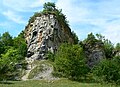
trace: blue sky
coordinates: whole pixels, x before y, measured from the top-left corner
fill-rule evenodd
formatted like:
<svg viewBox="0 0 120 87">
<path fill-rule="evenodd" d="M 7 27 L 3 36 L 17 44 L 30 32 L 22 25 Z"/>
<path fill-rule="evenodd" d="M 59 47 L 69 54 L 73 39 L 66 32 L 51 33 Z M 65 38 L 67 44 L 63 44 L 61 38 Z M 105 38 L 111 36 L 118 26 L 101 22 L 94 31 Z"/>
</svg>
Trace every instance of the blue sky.
<svg viewBox="0 0 120 87">
<path fill-rule="evenodd" d="M 114 43 L 120 42 L 120 33 L 119 35 L 120 29 L 120 0 L 0 0 L 0 31 L 1 35 L 3 32 L 9 31 L 12 36 L 17 36 L 21 31 L 22 29 L 23 31 L 29 19 L 34 13 L 34 12 L 41 11 L 44 3 L 49 1 L 50 2 L 55 2 L 57 7 L 60 9 L 62 9 L 63 13 L 66 15 L 70 25 L 71 29 L 78 35 L 80 40 L 82 40 L 86 37 L 88 33 L 93 32 L 94 34 L 96 33 L 100 33 L 110 40 Z"/>
</svg>

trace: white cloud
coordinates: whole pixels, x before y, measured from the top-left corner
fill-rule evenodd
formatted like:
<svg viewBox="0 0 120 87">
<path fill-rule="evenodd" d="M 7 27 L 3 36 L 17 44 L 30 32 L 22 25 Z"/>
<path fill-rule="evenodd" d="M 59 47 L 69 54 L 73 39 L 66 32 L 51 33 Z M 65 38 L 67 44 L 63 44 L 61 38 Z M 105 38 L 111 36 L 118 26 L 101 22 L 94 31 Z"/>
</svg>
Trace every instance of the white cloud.
<svg viewBox="0 0 120 87">
<path fill-rule="evenodd" d="M 21 24 L 25 24 L 26 22 L 27 21 L 23 20 L 21 16 L 16 14 L 13 12 L 8 10 L 8 11 L 3 12 L 3 15 L 7 17 L 8 19 L 13 21 L 13 22 Z"/>
<path fill-rule="evenodd" d="M 120 43 L 120 34 L 118 32 L 120 32 L 120 25 L 119 28 L 118 27 L 116 29 L 114 29 L 111 27 L 111 28 L 107 29 L 103 32 L 103 34 L 107 38 L 112 41 L 112 43 L 116 44 L 116 43 L 118 43 L 118 42 Z M 112 28 L 112 29 L 111 28 Z"/>
<path fill-rule="evenodd" d="M 63 12 L 67 17 L 70 22 L 70 23 L 74 23 L 78 22 L 76 23 L 80 22 L 80 21 L 85 19 L 85 18 L 89 13 L 89 12 L 84 6 L 80 6 L 80 4 L 77 4 L 76 6 L 75 2 L 79 0 L 58 0 L 56 3 L 56 4 L 59 8 L 63 10 Z M 78 3 L 80 3 L 79 1 Z"/>
<path fill-rule="evenodd" d="M 23 16 L 25 19 L 25 15 L 23 15 L 23 13 L 26 14 L 30 13 L 31 14 L 32 14 L 37 11 L 40 11 L 41 10 L 44 3 L 49 1 L 53 1 L 51 0 L 1 0 L 0 2 L 2 3 L 0 3 L 2 7 L 0 8 L 0 12 L 3 13 L 4 17 L 5 16 L 10 20 L 14 21 L 15 23 L 24 24 L 27 22 L 24 20 L 23 21 Z M 19 14 L 20 13 L 22 14 Z"/>
<path fill-rule="evenodd" d="M 103 32 L 102 32 L 105 37 L 106 35 L 106 39 L 107 38 L 113 42 L 114 44 L 119 42 L 120 44 L 120 32 L 119 34 L 120 30 L 120 23 L 119 25 L 120 21 L 120 20 L 117 20 L 113 21 L 109 23 L 109 22 L 104 25 L 103 28 L 104 28 Z"/>
<path fill-rule="evenodd" d="M 10 9 L 17 11 L 24 12 L 34 12 L 40 10 L 40 7 L 43 6 L 44 3 L 52 0 L 3 0 L 3 5 L 9 8 Z"/>
<path fill-rule="evenodd" d="M 119 42 L 120 42 L 120 32 L 119 34 L 120 30 L 120 23 L 119 25 L 120 21 L 120 18 L 119 17 L 114 19 L 113 20 L 111 16 L 111 19 L 103 18 L 104 19 L 100 18 L 102 19 L 97 18 L 99 19 L 89 20 L 84 23 L 86 23 L 90 22 L 88 23 L 97 26 L 91 31 L 95 33 L 100 33 L 106 37 L 106 38 L 110 40 L 115 44 Z M 84 33 L 86 33 L 85 31 Z"/>
<path fill-rule="evenodd" d="M 110 39 L 113 43 L 120 42 L 120 33 L 119 35 L 120 29 L 120 20 L 117 19 L 120 19 L 120 1 L 118 0 L 87 0 L 58 0 L 56 4 L 57 4 L 58 7 L 63 9 L 63 13 L 65 13 L 66 14 L 71 26 L 79 36 L 79 38 L 84 37 L 85 37 L 86 34 L 90 32 L 96 33 L 100 33 L 106 36 L 106 38 Z M 78 26 L 80 27 L 75 27 L 74 25 Z M 116 21 L 117 22 L 112 22 L 112 21 Z M 91 29 L 88 29 L 89 28 Z"/>
</svg>

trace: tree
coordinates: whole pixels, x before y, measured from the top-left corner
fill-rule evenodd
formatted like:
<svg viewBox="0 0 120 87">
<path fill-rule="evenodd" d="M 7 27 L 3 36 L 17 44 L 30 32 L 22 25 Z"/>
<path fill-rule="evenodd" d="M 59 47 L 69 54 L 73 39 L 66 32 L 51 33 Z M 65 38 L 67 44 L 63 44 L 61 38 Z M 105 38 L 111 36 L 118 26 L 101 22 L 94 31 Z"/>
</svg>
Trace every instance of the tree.
<svg viewBox="0 0 120 87">
<path fill-rule="evenodd" d="M 90 33 L 89 35 L 88 33 L 87 40 L 86 38 L 83 42 L 84 44 L 88 44 L 93 45 L 98 41 L 93 34 L 94 33 Z"/>
<path fill-rule="evenodd" d="M 100 34 L 96 34 L 97 39 L 101 41 L 104 41 L 105 40 L 105 36 L 103 36 Z"/>
<path fill-rule="evenodd" d="M 3 53 L 0 59 L 0 74 L 1 80 L 7 79 L 11 79 L 9 78 L 15 74 L 16 73 L 14 73 L 16 69 L 15 70 L 15 65 L 17 62 L 18 54 L 16 49 L 15 51 L 15 49 L 11 47 L 4 55 Z"/>
<path fill-rule="evenodd" d="M 106 40 L 104 35 L 103 37 L 101 34 L 96 34 L 97 37 L 99 41 L 102 41 L 104 45 L 104 50 L 106 58 L 113 58 L 114 54 L 113 53 L 114 47 L 111 41 L 107 39 Z"/>
<path fill-rule="evenodd" d="M 55 11 L 56 8 L 55 3 L 54 3 L 49 2 L 45 3 L 43 7 L 45 9 L 42 11 Z"/>
<path fill-rule="evenodd" d="M 5 32 L 5 34 L 4 32 L 1 38 L 1 40 L 4 46 L 13 46 L 13 43 L 12 36 L 10 36 L 9 32 Z"/>
<path fill-rule="evenodd" d="M 13 46 L 13 40 L 11 35 L 7 32 L 6 32 L 1 35 L 3 36 L 0 36 L 0 57 L 1 55 L 1 54 L 5 53 L 10 47 L 11 46 Z"/>
<path fill-rule="evenodd" d="M 62 12 L 62 9 L 57 9 L 55 3 L 48 2 L 44 4 L 43 8 L 44 8 L 42 12 L 43 14 L 46 13 L 44 14 L 49 13 L 51 13 L 55 15 L 56 15 L 56 17 L 61 25 L 63 25 L 67 26 L 65 25 L 69 26 L 68 21 L 66 17 Z"/>
<path fill-rule="evenodd" d="M 1 55 L 4 51 L 5 50 L 2 42 L 0 38 L 0 57 Z"/>
<path fill-rule="evenodd" d="M 27 53 L 27 46 L 24 36 L 24 32 L 22 32 L 17 36 L 19 37 L 14 38 L 13 43 L 14 41 L 14 46 L 18 51 L 19 55 L 21 55 L 21 59 L 19 60 L 23 60 L 25 57 Z"/>
<path fill-rule="evenodd" d="M 116 51 L 120 51 L 120 43 L 117 43 L 115 49 Z"/>
<path fill-rule="evenodd" d="M 120 83 L 120 57 L 118 58 L 119 57 L 115 58 L 114 58 L 110 60 L 106 59 L 102 60 L 98 65 L 94 67 L 92 71 L 93 75 L 98 79 L 95 80 L 102 82 L 100 81 L 111 82 Z"/>
<path fill-rule="evenodd" d="M 106 58 L 113 58 L 114 55 L 113 54 L 114 47 L 110 40 L 106 39 L 103 43 L 104 43 L 104 49 Z"/>
<path fill-rule="evenodd" d="M 80 80 L 80 78 L 85 76 L 87 73 L 89 69 L 88 68 L 86 64 L 85 63 L 85 56 L 82 48 L 78 45 L 72 45 L 66 44 L 62 44 L 58 50 L 58 51 L 55 56 L 55 68 L 56 74 L 57 72 L 59 76 L 60 75 L 64 77 L 66 77 L 70 79 L 76 80 Z"/>
<path fill-rule="evenodd" d="M 24 36 L 24 32 L 22 32 L 18 35 L 19 36 L 13 39 L 12 38 L 8 32 L 5 32 L 0 38 L 0 76 L 1 80 L 6 79 L 13 79 L 16 74 L 17 77 L 19 73 L 20 74 L 18 71 L 18 68 L 15 67 L 20 64 L 21 69 L 26 68 L 24 67 L 25 65 L 25 58 L 27 50 L 27 47 Z"/>
</svg>

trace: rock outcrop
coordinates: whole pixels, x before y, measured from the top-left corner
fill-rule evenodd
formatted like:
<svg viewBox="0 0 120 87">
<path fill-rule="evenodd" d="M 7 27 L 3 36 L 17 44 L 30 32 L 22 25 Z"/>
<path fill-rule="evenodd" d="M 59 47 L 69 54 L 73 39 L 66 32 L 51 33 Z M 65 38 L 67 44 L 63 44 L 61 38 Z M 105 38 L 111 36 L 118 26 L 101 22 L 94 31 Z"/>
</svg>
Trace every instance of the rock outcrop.
<svg viewBox="0 0 120 87">
<path fill-rule="evenodd" d="M 104 57 L 105 59 L 105 55 L 103 47 L 103 43 L 101 42 L 95 42 L 95 43 L 91 45 L 92 44 L 87 43 L 89 44 L 84 44 L 85 53 L 87 58 L 87 63 L 90 68 L 91 68 L 95 65 L 99 63 L 101 59 L 102 60 Z"/>
<path fill-rule="evenodd" d="M 71 31 L 69 27 L 61 24 L 60 22 L 59 24 L 59 22 L 54 14 L 45 14 L 43 15 L 42 15 L 38 17 L 36 17 L 33 23 L 29 23 L 26 27 L 25 32 L 25 37 L 28 47 L 27 56 L 26 60 L 27 60 L 29 64 L 29 62 L 33 62 L 35 60 L 39 60 L 46 59 L 46 56 L 45 56 L 48 51 L 53 52 L 51 53 L 55 53 L 60 45 L 61 43 L 66 42 L 72 43 L 73 41 Z"/>
<path fill-rule="evenodd" d="M 115 50 L 114 49 L 113 54 L 115 57 L 120 56 L 120 50 Z"/>
</svg>

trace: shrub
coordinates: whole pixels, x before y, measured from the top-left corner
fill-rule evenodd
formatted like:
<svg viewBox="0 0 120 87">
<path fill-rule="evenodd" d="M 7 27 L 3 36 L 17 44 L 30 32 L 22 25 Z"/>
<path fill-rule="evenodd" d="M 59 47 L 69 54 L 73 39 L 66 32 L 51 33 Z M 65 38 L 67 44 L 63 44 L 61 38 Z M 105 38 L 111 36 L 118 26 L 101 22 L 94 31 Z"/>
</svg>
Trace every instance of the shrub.
<svg viewBox="0 0 120 87">
<path fill-rule="evenodd" d="M 113 82 L 118 83 L 120 78 L 120 62 L 119 62 L 115 60 L 119 60 L 115 58 L 111 60 L 106 59 L 102 60 L 98 65 L 94 67 L 92 71 L 95 77 L 97 77 L 96 81 L 97 80 L 98 81 L 109 82 Z M 120 60 L 120 57 L 119 58 Z"/>
<path fill-rule="evenodd" d="M 16 74 L 16 71 L 15 66 L 16 60 L 18 56 L 17 54 L 17 50 L 15 50 L 12 48 L 10 48 L 4 55 L 3 53 L 0 59 L 0 75 L 1 79 L 0 80 L 7 79 L 8 79 Z"/>
<path fill-rule="evenodd" d="M 116 51 L 120 51 L 120 43 L 117 43 L 115 49 Z"/>
<path fill-rule="evenodd" d="M 49 51 L 46 56 L 48 59 L 49 60 L 53 62 L 54 62 L 55 58 L 55 54 Z"/>
<path fill-rule="evenodd" d="M 27 46 L 24 38 L 24 32 L 22 32 L 18 35 L 19 36 L 13 39 L 11 35 L 10 36 L 9 32 L 5 32 L 1 37 L 0 35 L 0 47 L 1 45 L 0 50 L 0 78 L 1 76 L 0 80 L 10 79 L 14 80 L 18 75 L 19 77 L 19 71 L 25 68 L 26 64 L 25 62 L 25 58 L 27 50 Z"/>
<path fill-rule="evenodd" d="M 72 45 L 66 44 L 62 44 L 58 50 L 58 51 L 55 56 L 55 72 L 57 73 L 54 73 L 60 76 L 65 77 L 66 77 L 73 80 L 80 80 L 80 78 L 85 76 L 87 73 L 89 69 L 88 68 L 85 63 L 85 56 L 82 48 L 78 45 Z"/>
</svg>

